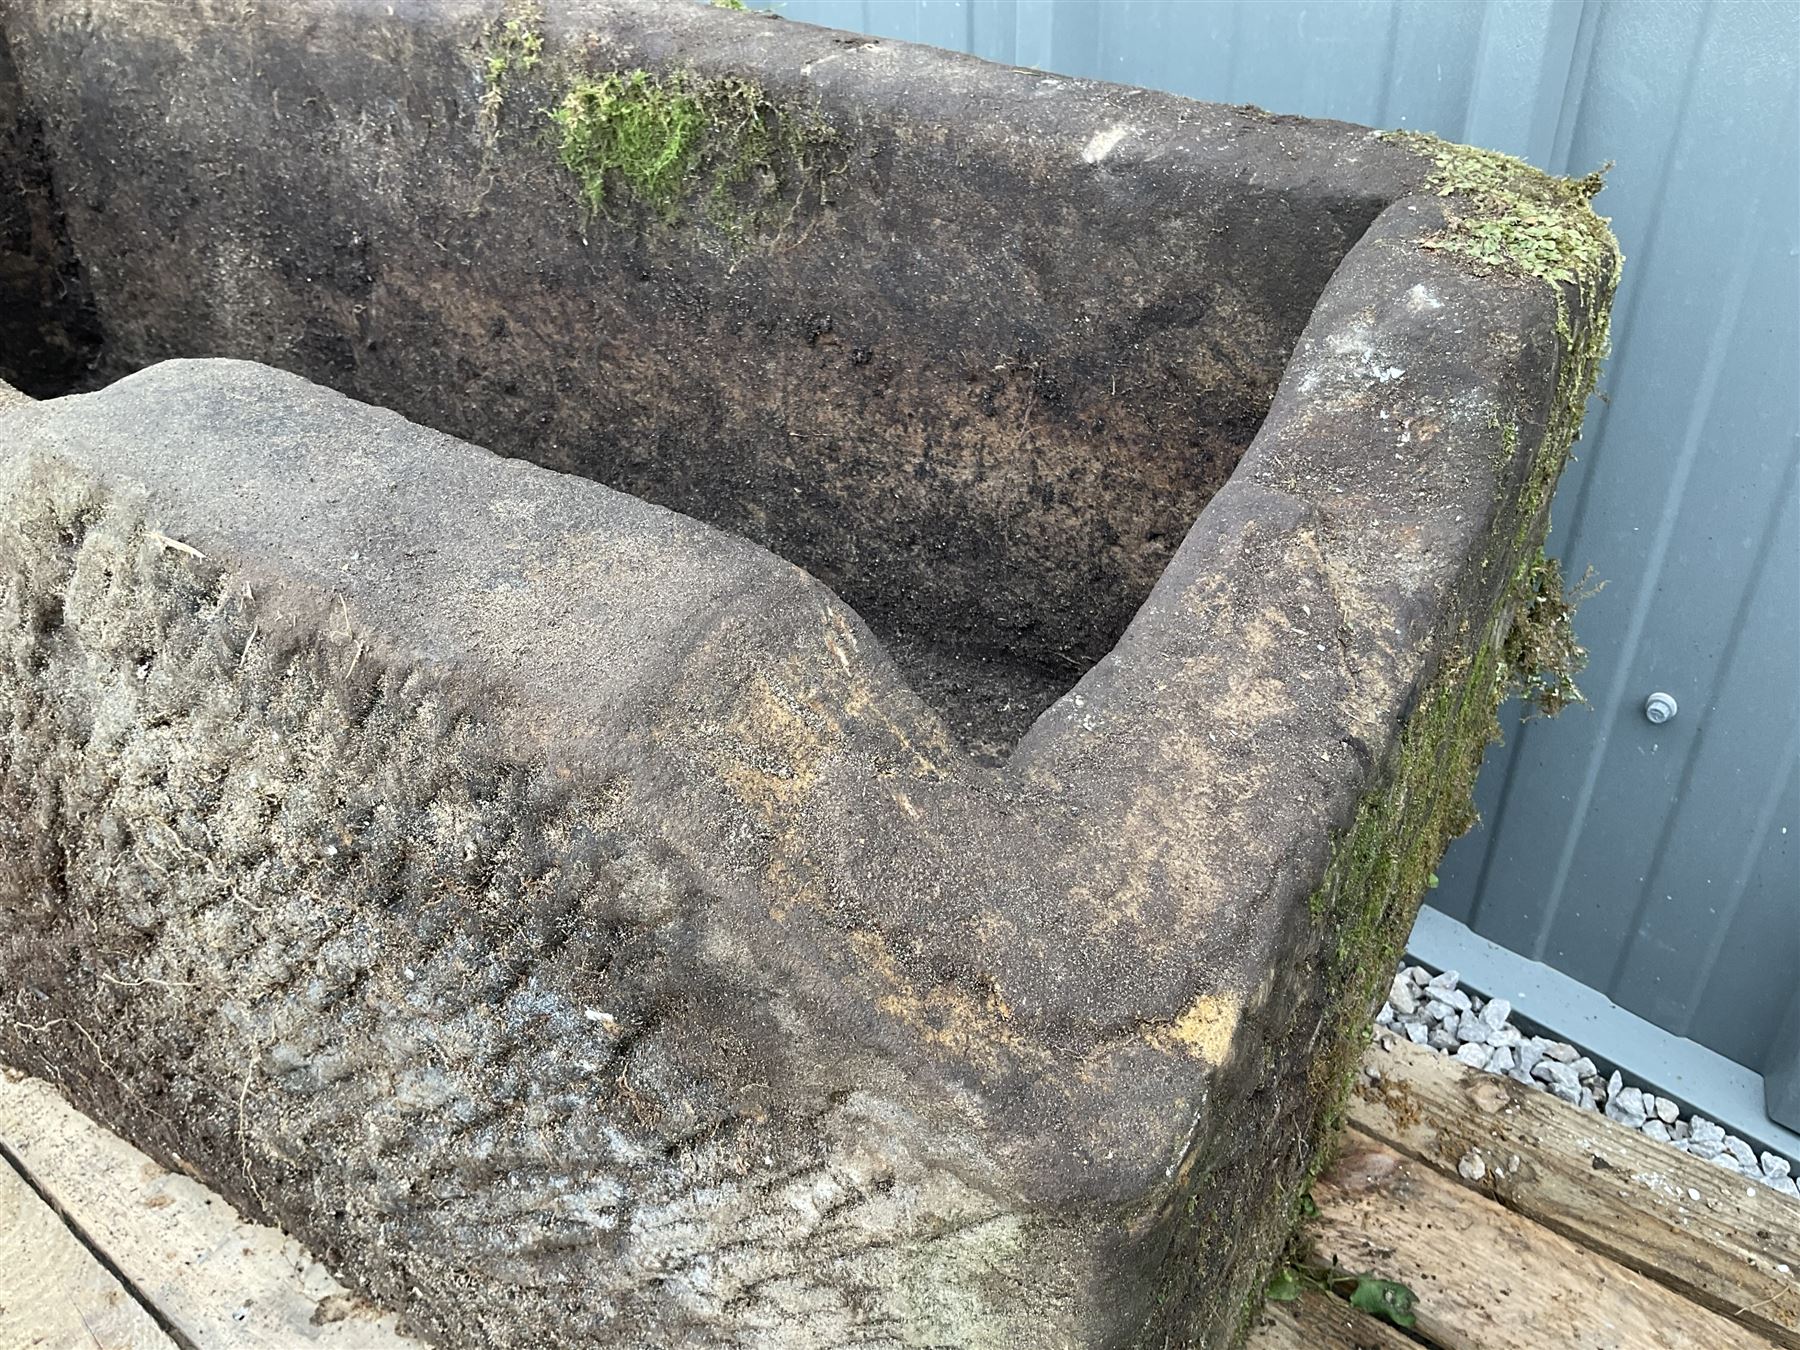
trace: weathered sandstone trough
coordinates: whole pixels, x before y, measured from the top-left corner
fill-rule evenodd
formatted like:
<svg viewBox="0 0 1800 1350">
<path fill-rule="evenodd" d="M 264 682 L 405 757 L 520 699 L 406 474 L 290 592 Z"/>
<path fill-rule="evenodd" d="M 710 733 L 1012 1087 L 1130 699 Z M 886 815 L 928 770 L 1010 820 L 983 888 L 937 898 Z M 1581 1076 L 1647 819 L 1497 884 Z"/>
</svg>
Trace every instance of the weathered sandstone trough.
<svg viewBox="0 0 1800 1350">
<path fill-rule="evenodd" d="M 1480 151 L 1017 70 L 737 12 L 604 0 L 501 7 L 497 0 L 0 0 L 0 375 L 30 395 L 0 405 L 0 1060 L 60 1082 L 81 1107 L 295 1235 L 442 1346 L 1230 1345 L 1278 1249 L 1382 987 L 1444 841 L 1470 820 L 1469 786 L 1503 689 L 1543 671 L 1560 595 L 1536 548 L 1603 344 L 1617 257 L 1591 192 Z"/>
</svg>

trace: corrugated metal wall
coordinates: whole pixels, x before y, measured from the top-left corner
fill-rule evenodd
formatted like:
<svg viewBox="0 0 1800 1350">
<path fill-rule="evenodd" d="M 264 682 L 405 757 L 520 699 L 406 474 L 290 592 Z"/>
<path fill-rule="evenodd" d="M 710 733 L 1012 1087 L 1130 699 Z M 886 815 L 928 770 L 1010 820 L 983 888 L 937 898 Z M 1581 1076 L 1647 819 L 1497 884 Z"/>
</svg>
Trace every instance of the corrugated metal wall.
<svg viewBox="0 0 1800 1350">
<path fill-rule="evenodd" d="M 1559 174 L 1617 161 L 1599 206 L 1612 216 L 1629 259 L 1616 313 L 1615 351 L 1554 509 L 1553 547 L 1573 576 L 1590 566 L 1607 586 L 1580 611 L 1592 707 L 1509 728 L 1478 786 L 1485 825 L 1452 849 L 1433 903 L 1497 942 L 1559 968 L 1654 1022 L 1760 1071 L 1777 1071 L 1767 1046 L 1800 992 L 1800 424 L 1800 7 L 1782 0 L 1486 0 L 1288 0 L 788 0 L 777 12 L 799 19 L 971 51 L 992 60 L 1157 87 L 1193 97 L 1421 130 L 1522 155 Z M 1642 705 L 1654 690 L 1674 694 L 1681 711 L 1660 727 L 1646 721 Z"/>
</svg>

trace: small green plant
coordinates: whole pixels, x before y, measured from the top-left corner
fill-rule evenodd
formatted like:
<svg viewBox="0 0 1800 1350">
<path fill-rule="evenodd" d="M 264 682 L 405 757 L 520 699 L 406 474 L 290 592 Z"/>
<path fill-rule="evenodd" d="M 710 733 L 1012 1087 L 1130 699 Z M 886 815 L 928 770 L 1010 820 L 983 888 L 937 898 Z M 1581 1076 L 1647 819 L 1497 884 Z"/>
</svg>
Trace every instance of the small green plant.
<svg viewBox="0 0 1800 1350">
<path fill-rule="evenodd" d="M 1269 1301 L 1288 1302 L 1297 1300 L 1308 1287 L 1299 1270 L 1291 1265 L 1282 1265 L 1272 1276 L 1265 1290 L 1265 1296 Z"/>
<path fill-rule="evenodd" d="M 1413 1328 L 1416 1324 L 1417 1295 L 1405 1284 L 1364 1274 L 1353 1276 L 1354 1283 L 1348 1299 L 1352 1306 L 1404 1328 Z"/>
<path fill-rule="evenodd" d="M 1344 1298 L 1356 1309 L 1405 1329 L 1416 1326 L 1417 1295 L 1408 1285 L 1366 1272 L 1348 1272 L 1334 1264 L 1327 1266 L 1302 1261 L 1289 1263 L 1278 1268 L 1265 1290 L 1265 1297 L 1272 1301 L 1289 1302 L 1296 1300 L 1308 1289 Z"/>
<path fill-rule="evenodd" d="M 505 99 L 507 86 L 516 74 L 534 69 L 542 58 L 544 39 L 541 29 L 542 11 L 536 0 L 530 0 L 507 17 L 489 26 L 484 45 L 486 56 L 482 69 L 483 87 L 480 109 L 481 123 L 491 135 L 497 130 L 500 111 Z"/>
</svg>

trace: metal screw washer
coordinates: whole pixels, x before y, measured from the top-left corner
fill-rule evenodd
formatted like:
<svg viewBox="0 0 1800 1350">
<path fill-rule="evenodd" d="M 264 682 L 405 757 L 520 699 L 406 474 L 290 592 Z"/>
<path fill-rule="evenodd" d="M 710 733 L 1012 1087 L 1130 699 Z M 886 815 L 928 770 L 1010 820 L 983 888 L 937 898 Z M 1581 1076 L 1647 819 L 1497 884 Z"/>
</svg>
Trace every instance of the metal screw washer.
<svg viewBox="0 0 1800 1350">
<path fill-rule="evenodd" d="M 1676 716 L 1678 709 L 1677 701 L 1673 696 L 1665 692 L 1657 691 L 1650 695 L 1644 704 L 1644 716 L 1653 724 L 1663 724 Z"/>
</svg>

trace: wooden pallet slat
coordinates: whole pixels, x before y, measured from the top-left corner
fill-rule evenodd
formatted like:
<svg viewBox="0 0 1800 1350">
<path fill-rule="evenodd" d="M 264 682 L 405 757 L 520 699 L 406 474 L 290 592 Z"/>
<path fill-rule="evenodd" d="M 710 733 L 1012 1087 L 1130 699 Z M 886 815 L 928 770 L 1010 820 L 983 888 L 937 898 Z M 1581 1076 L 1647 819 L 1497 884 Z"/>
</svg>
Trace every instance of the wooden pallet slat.
<svg viewBox="0 0 1800 1350">
<path fill-rule="evenodd" d="M 1245 1350 L 1418 1350 L 1418 1343 L 1379 1321 L 1350 1307 L 1345 1301 L 1310 1290 L 1292 1303 L 1268 1303 L 1253 1324 Z"/>
<path fill-rule="evenodd" d="M 97 1345 L 112 1350 L 175 1350 L 174 1344 L 146 1311 L 9 1165 L 0 1158 L 0 1345 L 12 1350 L 88 1350 Z"/>
<path fill-rule="evenodd" d="M 1453 1179 L 1471 1149 L 1481 1154 L 1484 1174 L 1477 1187 L 1504 1205 L 1756 1331 L 1779 1346 L 1800 1349 L 1800 1204 L 1713 1164 L 1686 1155 L 1614 1122 L 1507 1079 L 1479 1071 L 1401 1039 L 1382 1035 L 1371 1049 L 1346 1114 L 1356 1128 Z"/>
<path fill-rule="evenodd" d="M 1405 1283 L 1418 1294 L 1418 1330 L 1425 1340 L 1446 1350 L 1627 1350 L 1764 1350 L 1771 1341 L 1504 1207 L 1495 1201 L 1353 1129 L 1346 1130 L 1337 1158 L 1312 1189 L 1320 1212 L 1307 1228 L 1321 1259 Z"/>
<path fill-rule="evenodd" d="M 37 1186 L 185 1340 L 203 1350 L 282 1350 L 298 1345 L 343 1350 L 420 1350 L 420 1343 L 398 1334 L 394 1318 L 353 1297 L 295 1241 L 270 1228 L 246 1222 L 228 1203 L 188 1177 L 169 1172 L 103 1127 L 83 1116 L 46 1082 L 0 1074 L 0 1139 Z M 173 1342 L 98 1338 L 108 1350 L 134 1350 L 139 1345 L 169 1350 Z M 0 1347 L 31 1346 L 33 1341 L 9 1339 L 0 1314 Z M 85 1337 L 67 1344 L 91 1350 L 96 1341 Z M 70 1243 L 78 1240 L 57 1222 L 58 1229 Z"/>
</svg>

